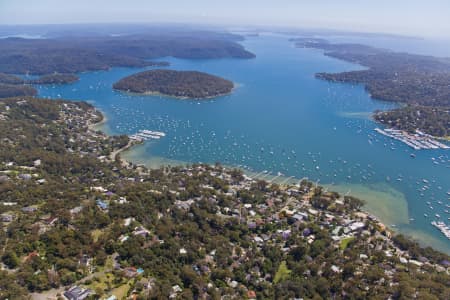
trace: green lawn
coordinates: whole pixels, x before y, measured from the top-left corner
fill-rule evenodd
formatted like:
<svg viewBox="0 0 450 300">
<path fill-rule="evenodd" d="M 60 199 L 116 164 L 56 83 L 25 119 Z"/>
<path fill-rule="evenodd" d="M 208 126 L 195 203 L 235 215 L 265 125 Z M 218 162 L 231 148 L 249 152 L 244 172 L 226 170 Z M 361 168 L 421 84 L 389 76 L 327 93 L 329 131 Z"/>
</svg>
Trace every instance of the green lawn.
<svg viewBox="0 0 450 300">
<path fill-rule="evenodd" d="M 92 280 L 92 283 L 88 285 L 89 288 L 95 291 L 99 289 L 103 291 L 107 290 L 108 288 L 108 284 L 109 282 L 110 286 L 112 285 L 112 281 L 114 277 L 112 274 L 109 274 L 103 273 L 95 278 L 97 278 L 97 280 Z"/>
<path fill-rule="evenodd" d="M 103 231 L 99 229 L 96 229 L 91 232 L 92 239 L 93 237 L 94 242 L 97 242 L 98 240 L 98 239 L 103 232 Z"/>
<path fill-rule="evenodd" d="M 274 279 L 274 283 L 277 284 L 278 282 L 286 280 L 291 272 L 291 270 L 289 270 L 286 264 L 286 261 L 282 261 L 279 267 Z"/>
<path fill-rule="evenodd" d="M 113 289 L 111 293 L 109 293 L 116 296 L 118 300 L 125 299 L 130 288 L 129 284 L 127 283 L 122 285 L 117 288 Z"/>
<path fill-rule="evenodd" d="M 116 288 L 114 288 L 114 280 L 115 276 L 111 273 L 103 273 L 97 277 L 97 280 L 92 280 L 92 283 L 88 287 L 95 291 L 99 289 L 104 291 L 104 296 L 103 294 L 102 299 L 108 297 L 106 296 L 115 295 L 118 300 L 125 299 L 130 288 L 129 281 L 127 281 Z M 112 288 L 108 292 L 108 284 Z M 113 260 L 109 259 L 111 262 Z"/>
<path fill-rule="evenodd" d="M 354 240 L 356 238 L 354 237 L 350 237 L 346 238 L 343 238 L 345 239 L 341 240 L 340 244 L 340 248 L 341 250 L 345 250 L 350 242 Z"/>
<path fill-rule="evenodd" d="M 109 255 L 106 260 L 104 268 L 106 270 L 112 270 L 114 266 L 114 263 L 111 255 Z"/>
</svg>

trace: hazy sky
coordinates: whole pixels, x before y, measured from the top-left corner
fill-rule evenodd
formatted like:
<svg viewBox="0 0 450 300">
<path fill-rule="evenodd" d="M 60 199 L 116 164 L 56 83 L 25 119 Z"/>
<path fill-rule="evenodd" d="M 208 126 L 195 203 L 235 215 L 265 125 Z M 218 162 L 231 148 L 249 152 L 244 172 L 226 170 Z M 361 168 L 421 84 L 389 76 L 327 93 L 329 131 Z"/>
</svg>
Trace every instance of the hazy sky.
<svg viewBox="0 0 450 300">
<path fill-rule="evenodd" d="M 122 22 L 151 22 L 210 23 L 234 25 L 267 25 L 344 29 L 356 31 L 368 31 L 402 33 L 426 36 L 442 36 L 450 38 L 450 0 L 271 0 L 164 0 L 158 1 L 146 0 L 0 0 L 0 24 L 34 24 L 67 23 Z"/>
</svg>

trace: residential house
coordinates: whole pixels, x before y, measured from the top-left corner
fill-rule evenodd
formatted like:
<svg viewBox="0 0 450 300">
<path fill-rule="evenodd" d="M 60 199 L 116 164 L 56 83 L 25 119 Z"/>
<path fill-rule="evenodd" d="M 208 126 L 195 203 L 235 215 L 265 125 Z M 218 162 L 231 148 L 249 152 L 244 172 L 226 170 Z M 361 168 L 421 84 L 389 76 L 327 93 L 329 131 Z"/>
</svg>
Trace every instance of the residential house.
<svg viewBox="0 0 450 300">
<path fill-rule="evenodd" d="M 138 226 L 138 228 L 137 226 L 133 232 L 134 235 L 137 236 L 147 237 L 150 233 L 151 232 L 147 230 L 147 229 L 142 226 Z"/>
<path fill-rule="evenodd" d="M 8 213 L 4 213 L 0 215 L 0 218 L 2 222 L 12 222 L 14 218 L 14 215 Z"/>
<path fill-rule="evenodd" d="M 103 210 L 107 210 L 109 206 L 108 203 L 105 202 L 100 199 L 97 199 L 96 202 L 97 206 L 101 209 Z"/>
<path fill-rule="evenodd" d="M 81 300 L 85 299 L 93 293 L 90 289 L 84 289 L 78 286 L 74 286 L 72 287 L 63 293 L 64 297 L 68 300 Z"/>
<path fill-rule="evenodd" d="M 23 206 L 22 211 L 26 213 L 31 213 L 36 211 L 37 209 L 37 207 L 35 206 L 26 206 L 28 207 L 24 207 Z"/>
</svg>

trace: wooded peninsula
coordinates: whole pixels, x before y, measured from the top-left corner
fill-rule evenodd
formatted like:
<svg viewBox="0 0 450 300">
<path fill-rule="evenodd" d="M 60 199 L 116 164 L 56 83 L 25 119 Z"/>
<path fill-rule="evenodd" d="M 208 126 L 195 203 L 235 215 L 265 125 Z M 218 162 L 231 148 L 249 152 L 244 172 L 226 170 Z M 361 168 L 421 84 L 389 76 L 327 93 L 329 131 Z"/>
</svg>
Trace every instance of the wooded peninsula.
<svg viewBox="0 0 450 300">
<path fill-rule="evenodd" d="M 380 100 L 404 103 L 410 105 L 408 108 L 400 108 L 391 113 L 383 114 L 383 119 L 379 115 L 375 116 L 376 120 L 382 123 L 399 129 L 420 130 L 431 135 L 440 136 L 446 135 L 450 130 L 448 123 L 450 104 L 450 59 L 405 53 L 394 52 L 386 49 L 381 49 L 359 44 L 333 44 L 323 39 L 307 38 L 293 39 L 297 47 L 321 49 L 325 51 L 325 55 L 361 65 L 369 68 L 364 70 L 335 73 L 317 73 L 315 77 L 330 81 L 363 84 L 372 97 Z M 412 117 L 411 112 L 412 110 L 425 112 L 422 115 L 418 114 Z M 390 120 L 393 115 L 398 119 L 395 123 Z M 432 117 L 432 120 L 426 120 L 425 115 Z M 425 107 L 434 107 L 432 110 Z"/>
<path fill-rule="evenodd" d="M 114 89 L 122 91 L 142 94 L 149 93 L 154 93 L 183 98 L 193 98 L 198 99 L 215 97 L 227 94 L 231 92 L 234 86 L 233 82 L 214 75 L 196 71 L 155 70 L 150 70 L 131 75 L 120 80 L 113 85 Z"/>
</svg>

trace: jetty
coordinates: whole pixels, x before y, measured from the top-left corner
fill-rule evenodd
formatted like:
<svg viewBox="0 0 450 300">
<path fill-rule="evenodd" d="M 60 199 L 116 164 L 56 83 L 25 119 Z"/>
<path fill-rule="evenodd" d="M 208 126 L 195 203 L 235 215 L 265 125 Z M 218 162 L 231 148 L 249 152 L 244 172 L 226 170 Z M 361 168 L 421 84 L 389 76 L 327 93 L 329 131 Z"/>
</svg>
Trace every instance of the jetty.
<svg viewBox="0 0 450 300">
<path fill-rule="evenodd" d="M 141 130 L 136 133 L 132 135 L 129 136 L 130 139 L 134 141 L 142 142 L 150 139 L 157 140 L 161 138 L 166 136 L 166 135 L 164 132 L 147 130 Z"/>
<path fill-rule="evenodd" d="M 450 230 L 449 226 L 447 226 L 444 222 L 440 221 L 436 222 L 437 221 L 434 221 L 430 223 L 439 230 L 449 239 L 450 239 Z"/>
</svg>

